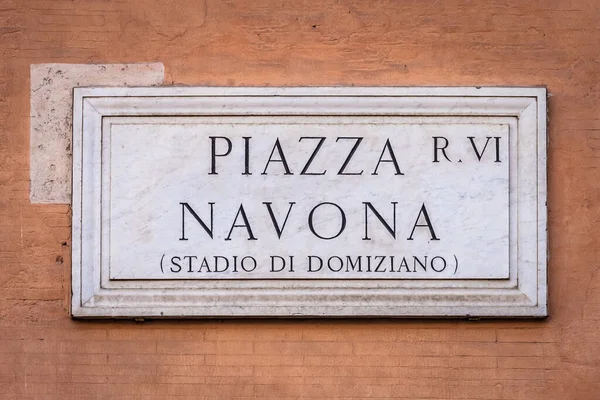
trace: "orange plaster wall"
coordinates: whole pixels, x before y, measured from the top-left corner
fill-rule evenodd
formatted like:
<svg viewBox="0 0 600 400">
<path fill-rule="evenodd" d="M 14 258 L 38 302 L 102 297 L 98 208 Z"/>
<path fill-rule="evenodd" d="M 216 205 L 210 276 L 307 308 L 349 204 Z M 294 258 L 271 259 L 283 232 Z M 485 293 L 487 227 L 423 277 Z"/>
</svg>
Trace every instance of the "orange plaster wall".
<svg viewBox="0 0 600 400">
<path fill-rule="evenodd" d="M 600 2 L 591 0 L 516 1 L 512 0 L 467 1 L 451 0 L 344 1 L 328 0 L 150 1 L 95 0 L 0 0 L 0 398 L 65 399 L 144 398 L 270 398 L 545 399 L 600 399 L 600 57 Z M 544 321 L 454 321 L 336 320 L 272 321 L 84 322 L 72 321 L 69 316 L 70 280 L 70 208 L 66 205 L 32 205 L 29 201 L 29 66 L 33 63 L 110 63 L 160 61 L 165 65 L 168 83 L 190 85 L 546 85 L 552 95 L 549 102 L 549 163 L 550 317 Z"/>
</svg>

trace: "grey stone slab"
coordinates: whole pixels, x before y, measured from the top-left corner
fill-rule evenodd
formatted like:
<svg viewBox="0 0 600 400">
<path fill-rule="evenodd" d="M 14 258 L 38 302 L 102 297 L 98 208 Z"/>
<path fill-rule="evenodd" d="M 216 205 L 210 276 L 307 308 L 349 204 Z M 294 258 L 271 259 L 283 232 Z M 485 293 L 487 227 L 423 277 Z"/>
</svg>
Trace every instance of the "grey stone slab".
<svg viewBox="0 0 600 400">
<path fill-rule="evenodd" d="M 74 87 L 97 86 L 155 86 L 163 83 L 164 71 L 162 63 L 141 63 L 139 64 L 32 64 L 30 73 L 31 79 L 30 144 L 30 174 L 31 178 L 30 199 L 33 203 L 71 203 L 72 107 L 72 93 Z"/>
</svg>

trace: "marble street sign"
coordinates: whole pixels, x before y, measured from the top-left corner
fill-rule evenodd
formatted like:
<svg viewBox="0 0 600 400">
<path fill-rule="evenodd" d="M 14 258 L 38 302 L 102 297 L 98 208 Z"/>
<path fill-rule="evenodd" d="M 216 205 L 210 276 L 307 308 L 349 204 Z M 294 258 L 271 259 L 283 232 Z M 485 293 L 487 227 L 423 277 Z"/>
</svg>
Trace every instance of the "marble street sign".
<svg viewBox="0 0 600 400">
<path fill-rule="evenodd" d="M 155 88 L 76 88 L 74 97 L 73 236 L 73 289 L 72 312 L 74 317 L 172 317 L 419 316 L 546 317 L 546 91 L 538 88 Z"/>
</svg>

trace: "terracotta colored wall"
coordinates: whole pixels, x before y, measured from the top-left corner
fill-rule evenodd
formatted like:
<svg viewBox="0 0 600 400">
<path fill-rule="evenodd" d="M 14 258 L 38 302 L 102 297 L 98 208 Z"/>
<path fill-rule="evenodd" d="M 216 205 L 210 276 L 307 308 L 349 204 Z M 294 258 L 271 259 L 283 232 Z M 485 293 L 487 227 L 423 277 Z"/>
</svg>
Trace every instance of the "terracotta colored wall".
<svg viewBox="0 0 600 400">
<path fill-rule="evenodd" d="M 217 1 L 0 0 L 0 398 L 107 398 L 275 398 L 546 399 L 600 399 L 600 52 L 600 2 L 591 0 L 520 1 L 512 0 L 467 1 L 263 0 Z M 544 321 L 438 321 L 348 320 L 268 321 L 76 322 L 69 319 L 70 275 L 70 208 L 66 205 L 30 205 L 29 196 L 29 64 L 51 62 L 81 63 L 163 61 L 169 83 L 204 85 L 547 85 L 550 92 L 549 152 L 550 318 Z"/>
</svg>

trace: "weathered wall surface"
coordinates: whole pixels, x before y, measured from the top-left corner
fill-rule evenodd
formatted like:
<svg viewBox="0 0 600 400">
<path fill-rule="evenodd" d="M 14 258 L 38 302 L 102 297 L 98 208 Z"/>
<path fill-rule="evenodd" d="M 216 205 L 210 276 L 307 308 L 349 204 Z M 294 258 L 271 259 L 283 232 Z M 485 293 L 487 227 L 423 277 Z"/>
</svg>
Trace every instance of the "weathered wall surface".
<svg viewBox="0 0 600 400">
<path fill-rule="evenodd" d="M 600 129 L 600 2 L 580 0 L 528 1 L 494 0 L 483 2 L 457 1 L 294 1 L 140 0 L 134 1 L 0 0 L 0 398 L 100 398 L 277 398 L 542 399 L 598 399 L 600 393 Z M 168 84 L 198 85 L 546 85 L 552 95 L 549 102 L 549 156 L 550 318 L 544 321 L 401 321 L 379 320 L 240 321 L 118 322 L 76 322 L 69 319 L 70 275 L 70 210 L 68 205 L 31 205 L 29 198 L 29 70 L 31 63 L 120 63 L 153 61 L 164 62 Z"/>
</svg>

